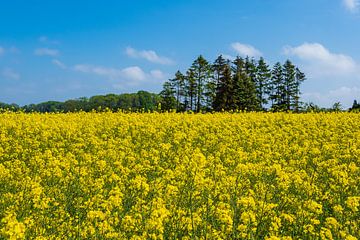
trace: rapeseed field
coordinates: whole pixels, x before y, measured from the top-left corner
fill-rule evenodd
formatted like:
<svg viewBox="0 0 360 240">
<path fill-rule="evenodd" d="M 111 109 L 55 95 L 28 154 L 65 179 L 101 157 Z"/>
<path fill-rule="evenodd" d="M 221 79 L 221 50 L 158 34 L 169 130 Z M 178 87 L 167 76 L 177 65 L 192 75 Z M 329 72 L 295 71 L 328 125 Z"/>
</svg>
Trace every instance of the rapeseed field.
<svg viewBox="0 0 360 240">
<path fill-rule="evenodd" d="M 205 114 L 147 113 L 81 113 L 47 114 L 2 113 L 0 119 L 0 239 L 335 239 L 351 240 L 360 238 L 360 115 L 349 113 L 290 114 L 282 113 L 227 113 Z"/>
</svg>

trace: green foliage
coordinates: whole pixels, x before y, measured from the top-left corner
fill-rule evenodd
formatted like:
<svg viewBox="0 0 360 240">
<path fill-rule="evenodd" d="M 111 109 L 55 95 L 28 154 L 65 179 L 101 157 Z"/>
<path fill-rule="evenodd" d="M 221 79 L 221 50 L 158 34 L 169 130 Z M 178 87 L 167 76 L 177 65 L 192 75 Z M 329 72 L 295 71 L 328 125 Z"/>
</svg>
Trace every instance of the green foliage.
<svg viewBox="0 0 360 240">
<path fill-rule="evenodd" d="M 52 101 L 42 102 L 44 103 L 26 105 L 20 109 L 26 112 L 75 112 L 82 111 L 89 112 L 94 110 L 99 111 L 116 111 L 120 110 L 135 111 L 156 111 L 160 102 L 160 96 L 157 94 L 151 93 L 144 91 L 138 91 L 140 92 L 128 94 L 130 93 L 116 95 L 118 94 L 97 95 L 89 98 L 83 97 L 82 98 L 66 100 L 65 102 Z"/>
<path fill-rule="evenodd" d="M 353 104 L 351 108 L 349 110 L 353 112 L 360 112 L 360 104 L 356 101 L 358 100 L 354 100 Z"/>
<path fill-rule="evenodd" d="M 169 84 L 164 84 L 164 89 L 161 95 L 166 108 L 175 106 L 178 111 L 192 111 L 199 112 L 204 110 L 209 111 L 235 110 L 258 111 L 266 111 L 270 105 L 272 111 L 300 111 L 300 85 L 306 79 L 304 74 L 288 59 L 283 65 L 279 62 L 275 64 L 272 70 L 262 57 L 257 61 L 248 57 L 244 59 L 238 56 L 233 62 L 224 59 L 220 54 L 211 66 L 201 54 L 193 63 L 184 76 L 179 70 L 176 74 L 174 78 L 169 80 Z M 175 98 L 175 105 L 173 102 Z"/>
<path fill-rule="evenodd" d="M 268 97 L 270 93 L 270 88 L 271 72 L 269 68 L 269 64 L 268 66 L 264 59 L 264 58 L 261 57 L 258 62 L 256 68 L 256 86 L 258 101 L 259 101 L 260 109 L 264 110 L 266 105 L 269 101 L 268 102 Z"/>
<path fill-rule="evenodd" d="M 161 109 L 164 110 L 168 111 L 169 110 L 176 109 L 177 103 L 175 96 L 176 91 L 171 83 L 172 82 L 165 82 L 163 86 L 163 89 L 161 93 L 160 92 L 161 100 Z"/>
<path fill-rule="evenodd" d="M 195 110 L 196 112 L 200 112 L 203 108 L 204 106 L 206 87 L 209 82 L 211 78 L 212 72 L 211 66 L 207 60 L 201 55 L 193 62 L 193 63 L 190 69 L 192 71 L 194 79 L 196 82 L 196 106 Z"/>
</svg>

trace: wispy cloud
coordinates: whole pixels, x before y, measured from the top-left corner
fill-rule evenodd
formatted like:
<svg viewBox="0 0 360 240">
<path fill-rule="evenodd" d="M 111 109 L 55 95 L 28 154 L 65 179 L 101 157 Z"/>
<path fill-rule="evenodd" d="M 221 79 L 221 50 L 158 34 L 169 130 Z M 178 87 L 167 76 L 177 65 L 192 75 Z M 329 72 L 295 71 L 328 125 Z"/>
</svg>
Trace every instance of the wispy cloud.
<svg viewBox="0 0 360 240">
<path fill-rule="evenodd" d="M 38 40 L 40 43 L 47 44 L 59 44 L 59 41 L 58 40 L 54 40 L 50 39 L 46 36 L 42 36 L 38 38 Z"/>
<path fill-rule="evenodd" d="M 21 76 L 20 75 L 19 73 L 14 70 L 10 68 L 6 68 L 2 70 L 1 74 L 4 78 L 14 80 L 19 80 Z"/>
<path fill-rule="evenodd" d="M 7 54 L 19 54 L 20 52 L 20 50 L 14 46 L 12 46 L 8 48 L 6 48 L 2 46 L 0 46 L 0 56 Z"/>
<path fill-rule="evenodd" d="M 335 102 L 341 102 L 341 103 L 345 108 L 349 108 L 352 104 L 354 99 L 358 99 L 359 101 L 360 93 L 360 88 L 358 87 L 350 87 L 344 86 L 334 89 L 330 90 L 324 93 L 318 92 L 309 92 L 302 94 L 302 97 L 303 101 L 308 102 L 313 102 L 320 105 L 321 106 L 327 107 L 331 107 Z"/>
<path fill-rule="evenodd" d="M 105 77 L 112 80 L 121 77 L 122 73 L 121 74 L 121 70 L 113 68 L 109 68 L 100 66 L 96 66 L 85 64 L 79 64 L 74 66 L 74 70 L 79 72 L 91 74 L 95 74 L 96 75 Z"/>
<path fill-rule="evenodd" d="M 54 57 L 59 55 L 60 51 L 56 49 L 44 48 L 37 48 L 39 49 L 35 49 L 34 54 L 38 56 L 50 56 Z"/>
<path fill-rule="evenodd" d="M 140 67 L 136 66 L 131 66 L 133 67 L 128 67 L 121 70 L 121 72 L 122 76 L 128 79 L 133 80 L 139 80 L 141 81 L 146 79 L 146 75 L 145 73 Z"/>
<path fill-rule="evenodd" d="M 159 79 L 161 80 L 166 78 L 166 75 L 160 70 L 151 70 L 150 73 L 150 75 L 152 78 Z"/>
<path fill-rule="evenodd" d="M 348 10 L 352 12 L 354 12 L 358 11 L 360 5 L 360 1 L 358 0 L 342 0 L 344 5 L 346 8 Z"/>
<path fill-rule="evenodd" d="M 338 75 L 353 74 L 359 70 L 359 66 L 352 57 L 344 54 L 338 53 L 333 53 L 329 50 L 319 43 L 305 43 L 301 45 L 294 47 L 288 46 L 284 47 L 283 51 L 284 55 L 295 56 L 302 60 L 305 68 L 313 75 L 317 76 L 326 75 Z"/>
<path fill-rule="evenodd" d="M 160 56 L 154 51 L 152 50 L 137 50 L 131 47 L 127 47 L 125 51 L 126 54 L 130 57 L 135 58 L 144 59 L 150 62 L 165 65 L 169 65 L 174 64 L 174 61 L 168 57 Z"/>
<path fill-rule="evenodd" d="M 9 52 L 13 54 L 17 54 L 21 53 L 19 49 L 17 47 L 13 46 L 12 46 L 8 49 L 8 53 Z"/>
<path fill-rule="evenodd" d="M 122 69 L 104 67 L 100 66 L 96 66 L 85 64 L 79 64 L 75 66 L 74 65 L 74 70 L 80 72 L 94 74 L 96 75 L 105 77 L 111 80 L 115 80 L 124 78 L 132 80 L 140 81 L 145 79 L 146 78 L 146 74 L 144 72 L 140 67 L 136 66 L 129 67 Z"/>
<path fill-rule="evenodd" d="M 252 45 L 244 44 L 239 42 L 235 42 L 231 44 L 232 49 L 236 51 L 236 53 L 240 55 L 240 56 L 247 57 L 245 56 L 252 57 L 259 57 L 263 55 L 260 51 L 253 46 Z"/>
<path fill-rule="evenodd" d="M 53 59 L 52 62 L 53 64 L 62 69 L 67 69 L 67 67 L 64 63 L 57 59 Z"/>
<path fill-rule="evenodd" d="M 113 87 L 116 88 L 122 88 L 125 86 L 134 86 L 141 85 L 149 83 L 154 84 L 159 82 L 157 81 L 162 81 L 166 79 L 166 74 L 159 70 L 153 70 L 147 73 L 143 71 L 139 66 L 133 66 L 129 67 L 120 69 L 116 68 L 112 68 L 100 66 L 96 66 L 87 64 L 79 64 L 72 67 L 75 71 L 94 75 L 103 77 L 110 80 L 114 82 Z"/>
</svg>

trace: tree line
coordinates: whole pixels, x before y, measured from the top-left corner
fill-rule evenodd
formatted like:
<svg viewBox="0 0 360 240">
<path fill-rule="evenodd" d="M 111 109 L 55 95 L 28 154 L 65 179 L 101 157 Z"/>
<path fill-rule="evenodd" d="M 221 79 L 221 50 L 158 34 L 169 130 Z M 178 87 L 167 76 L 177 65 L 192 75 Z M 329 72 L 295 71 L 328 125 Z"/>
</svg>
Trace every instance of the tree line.
<svg viewBox="0 0 360 240">
<path fill-rule="evenodd" d="M 271 110 L 272 111 L 290 111 L 299 112 L 301 103 L 300 100 L 300 86 L 302 82 L 306 80 L 305 74 L 289 60 L 286 60 L 284 64 L 278 62 L 271 68 L 262 57 L 257 60 L 248 57 L 244 58 L 239 56 L 233 61 L 227 60 L 221 55 L 212 63 L 208 62 L 201 54 L 192 64 L 185 74 L 177 70 L 175 77 L 164 83 L 162 92 L 160 92 L 162 108 L 166 110 L 175 109 L 178 111 L 193 111 L 197 112 L 206 111 L 223 111 L 236 110 L 259 111 Z"/>
<path fill-rule="evenodd" d="M 140 91 L 133 93 L 98 95 L 89 98 L 85 97 L 63 101 L 50 101 L 22 106 L 15 104 L 8 104 L 0 102 L 0 110 L 5 111 L 40 112 L 51 112 L 106 111 L 117 111 L 121 110 L 130 111 L 171 111 L 184 112 L 188 111 L 197 112 L 230 111 L 234 110 L 251 111 L 281 111 L 304 112 L 337 112 L 343 110 L 339 101 L 330 108 L 322 108 L 313 103 L 301 103 L 300 98 L 300 86 L 306 79 L 305 74 L 288 59 L 282 64 L 278 62 L 271 67 L 261 56 L 258 60 L 249 57 L 243 58 L 238 56 L 233 62 L 219 55 L 213 63 L 208 62 L 201 54 L 194 61 L 188 70 L 184 73 L 177 71 L 174 77 L 163 84 L 163 90 L 158 94 L 145 91 Z M 349 111 L 360 112 L 360 104 L 355 100 Z"/>
<path fill-rule="evenodd" d="M 133 111 L 157 111 L 159 106 L 160 100 L 159 94 L 151 93 L 144 91 L 139 91 L 136 93 L 114 94 L 100 95 L 93 96 L 89 98 L 83 97 L 77 99 L 73 99 L 67 100 L 63 102 L 57 101 L 48 101 L 37 104 L 32 104 L 26 105 L 21 107 L 15 104 L 10 104 L 0 103 L 0 109 L 6 109 L 12 111 L 35 112 L 40 112 L 44 113 L 49 112 L 72 112 L 85 111 L 87 112 L 95 110 L 98 111 L 116 111 L 120 110 Z"/>
</svg>

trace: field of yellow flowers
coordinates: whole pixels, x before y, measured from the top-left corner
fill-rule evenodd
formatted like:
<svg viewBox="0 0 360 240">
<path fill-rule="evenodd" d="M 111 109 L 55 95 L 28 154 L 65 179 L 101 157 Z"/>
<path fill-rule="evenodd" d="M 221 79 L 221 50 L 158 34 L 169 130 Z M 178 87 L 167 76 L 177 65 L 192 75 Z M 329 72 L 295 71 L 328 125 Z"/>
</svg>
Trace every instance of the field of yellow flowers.
<svg viewBox="0 0 360 240">
<path fill-rule="evenodd" d="M 348 239 L 360 239 L 360 114 L 343 113 L 321 114 L 250 113 L 233 114 L 229 113 L 204 114 L 146 113 L 92 113 L 46 114 L 2 113 L 0 120 L 0 239 Z"/>
</svg>

